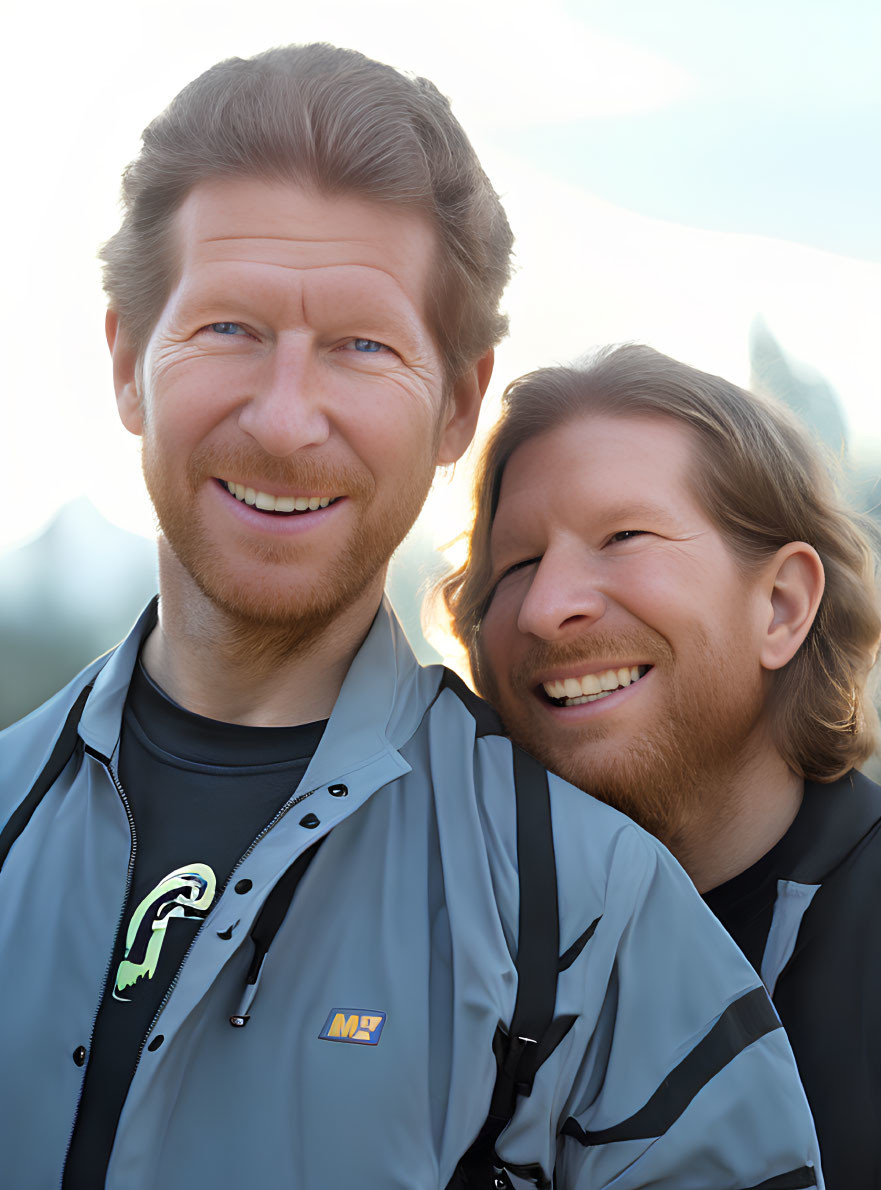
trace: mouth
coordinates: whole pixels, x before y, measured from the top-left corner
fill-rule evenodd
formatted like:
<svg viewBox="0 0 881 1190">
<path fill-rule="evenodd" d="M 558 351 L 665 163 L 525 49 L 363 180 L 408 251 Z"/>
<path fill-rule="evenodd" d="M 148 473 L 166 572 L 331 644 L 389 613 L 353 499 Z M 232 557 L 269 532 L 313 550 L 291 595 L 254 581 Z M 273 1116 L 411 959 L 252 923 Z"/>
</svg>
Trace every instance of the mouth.
<svg viewBox="0 0 881 1190">
<path fill-rule="evenodd" d="M 339 497 L 321 494 L 309 495 L 286 495 L 276 496 L 235 481 L 219 478 L 215 481 L 238 501 L 269 515 L 296 516 L 326 508 L 337 501 Z"/>
<path fill-rule="evenodd" d="M 576 706 L 603 699 L 623 688 L 630 686 L 641 680 L 653 666 L 647 665 L 633 665 L 545 682 L 540 685 L 549 702 L 554 706 L 565 707 Z"/>
</svg>

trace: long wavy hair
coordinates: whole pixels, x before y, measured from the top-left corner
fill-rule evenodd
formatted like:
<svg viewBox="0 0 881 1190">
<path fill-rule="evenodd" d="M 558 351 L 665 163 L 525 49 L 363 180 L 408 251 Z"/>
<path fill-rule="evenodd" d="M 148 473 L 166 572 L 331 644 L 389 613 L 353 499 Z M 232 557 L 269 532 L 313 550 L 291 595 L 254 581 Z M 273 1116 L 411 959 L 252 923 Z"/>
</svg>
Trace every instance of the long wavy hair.
<svg viewBox="0 0 881 1190">
<path fill-rule="evenodd" d="M 806 778 L 827 783 L 868 758 L 878 742 L 878 715 L 866 689 L 881 636 L 881 618 L 876 580 L 878 534 L 872 522 L 847 507 L 818 448 L 791 414 L 779 405 L 639 344 L 604 349 L 580 366 L 543 368 L 515 380 L 504 392 L 502 416 L 484 446 L 475 477 L 475 515 L 466 562 L 442 583 L 441 591 L 458 637 L 467 648 L 477 689 L 486 689 L 481 671 L 480 627 L 491 589 L 490 536 L 505 465 L 519 445 L 576 417 L 597 414 L 620 416 L 651 415 L 667 417 L 687 425 L 695 443 L 693 490 L 744 569 L 754 568 L 790 541 L 807 541 L 818 553 L 825 569 L 825 589 L 816 618 L 804 642 L 788 664 L 773 674 L 768 710 L 775 745 L 793 770 Z"/>
</svg>

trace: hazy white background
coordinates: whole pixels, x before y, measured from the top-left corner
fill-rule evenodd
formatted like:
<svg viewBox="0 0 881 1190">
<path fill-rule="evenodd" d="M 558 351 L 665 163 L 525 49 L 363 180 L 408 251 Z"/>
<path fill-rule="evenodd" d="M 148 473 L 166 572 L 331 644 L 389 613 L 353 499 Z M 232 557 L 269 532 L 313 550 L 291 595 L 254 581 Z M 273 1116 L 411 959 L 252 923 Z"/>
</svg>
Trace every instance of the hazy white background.
<svg viewBox="0 0 881 1190">
<path fill-rule="evenodd" d="M 140 478 L 136 444 L 116 422 L 103 327 L 103 304 L 95 250 L 118 226 L 118 175 L 137 150 L 140 130 L 186 82 L 218 59 L 292 41 L 325 40 L 352 47 L 431 79 L 450 97 L 508 211 L 517 239 L 517 274 L 506 299 L 512 334 L 501 350 L 483 425 L 492 419 L 503 382 L 532 367 L 571 359 L 595 344 L 635 339 L 743 383 L 749 379 L 748 333 L 759 313 L 786 350 L 824 372 L 843 398 L 854 456 L 881 444 L 877 358 L 881 305 L 879 141 L 881 8 L 874 0 L 608 0 L 504 0 L 306 4 L 299 0 L 87 0 L 74 6 L 16 5 L 6 22 L 2 101 L 6 185 L 0 195 L 4 279 L 0 363 L 0 470 L 6 495 L 0 525 L 0 552 L 38 534 L 62 504 L 84 494 L 116 524 L 149 535 L 153 523 Z M 448 540 L 466 522 L 465 466 L 453 485 L 439 485 L 424 521 L 437 543 Z"/>
</svg>

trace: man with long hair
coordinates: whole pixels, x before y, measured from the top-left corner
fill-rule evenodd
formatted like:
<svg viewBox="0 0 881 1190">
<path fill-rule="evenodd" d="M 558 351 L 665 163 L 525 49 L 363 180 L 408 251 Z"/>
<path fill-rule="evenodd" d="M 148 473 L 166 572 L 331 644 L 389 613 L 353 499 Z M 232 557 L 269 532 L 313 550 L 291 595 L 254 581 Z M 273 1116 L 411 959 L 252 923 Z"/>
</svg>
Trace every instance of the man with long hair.
<svg viewBox="0 0 881 1190">
<path fill-rule="evenodd" d="M 876 747 L 878 720 L 867 689 L 881 633 L 873 526 L 845 506 L 816 447 L 783 408 L 649 349 L 631 345 L 602 351 L 582 366 L 541 369 L 510 384 L 476 475 L 477 510 L 467 562 L 444 585 L 457 636 L 467 645 L 477 689 L 497 708 L 513 739 L 574 784 L 629 815 L 667 844 L 763 979 L 789 1034 L 817 1124 L 828 1186 L 881 1187 L 881 939 L 876 928 L 881 892 L 881 790 L 856 770 Z"/>
</svg>

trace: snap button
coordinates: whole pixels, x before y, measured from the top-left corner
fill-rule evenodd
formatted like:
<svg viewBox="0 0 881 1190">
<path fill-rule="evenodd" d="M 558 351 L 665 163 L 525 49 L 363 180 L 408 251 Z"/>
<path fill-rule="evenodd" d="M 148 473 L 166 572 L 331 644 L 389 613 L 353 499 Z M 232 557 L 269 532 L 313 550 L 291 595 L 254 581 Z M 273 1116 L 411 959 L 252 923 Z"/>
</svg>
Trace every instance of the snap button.
<svg viewBox="0 0 881 1190">
<path fill-rule="evenodd" d="M 344 784 L 333 784 L 328 787 L 328 791 L 331 796 L 338 797 L 345 797 L 348 793 L 348 787 Z"/>
<path fill-rule="evenodd" d="M 86 1061 L 87 1053 L 86 1047 L 80 1045 L 74 1050 L 72 1055 L 74 1063 L 79 1067 L 82 1067 Z"/>
<path fill-rule="evenodd" d="M 238 894 L 243 894 L 248 892 L 252 887 L 252 881 L 249 879 L 241 879 L 234 885 L 234 891 Z"/>
<path fill-rule="evenodd" d="M 309 813 L 300 819 L 300 825 L 306 828 L 313 829 L 320 825 L 320 821 L 314 813 Z"/>
<path fill-rule="evenodd" d="M 164 1035 L 157 1033 L 147 1046 L 148 1051 L 154 1052 L 164 1043 Z"/>
<path fill-rule="evenodd" d="M 245 1015 L 239 1015 L 231 1016 L 229 1019 L 230 1024 L 235 1027 L 244 1027 L 250 1018 L 251 1017 L 247 1014 Z"/>
</svg>

